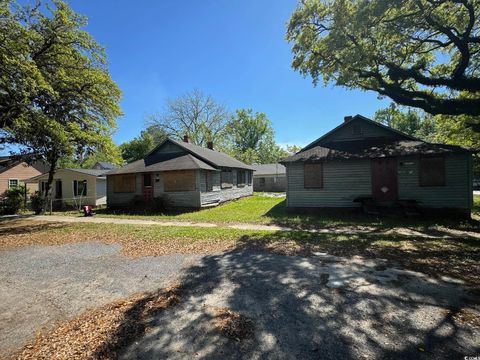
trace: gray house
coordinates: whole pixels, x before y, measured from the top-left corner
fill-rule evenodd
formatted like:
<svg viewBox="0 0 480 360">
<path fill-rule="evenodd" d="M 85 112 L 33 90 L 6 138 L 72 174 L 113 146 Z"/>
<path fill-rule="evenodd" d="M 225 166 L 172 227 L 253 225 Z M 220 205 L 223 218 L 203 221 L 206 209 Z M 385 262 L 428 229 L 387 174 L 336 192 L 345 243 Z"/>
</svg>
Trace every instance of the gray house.
<svg viewBox="0 0 480 360">
<path fill-rule="evenodd" d="M 253 187 L 254 191 L 267 192 L 286 192 L 286 169 L 284 165 L 280 164 L 257 164 L 252 166 L 255 171 L 253 175 Z"/>
<path fill-rule="evenodd" d="M 253 195 L 252 178 L 252 167 L 225 154 L 214 150 L 212 143 L 206 148 L 189 143 L 189 139 L 186 136 L 183 142 L 168 138 L 148 154 L 145 158 L 113 170 L 107 174 L 107 207 L 114 207 L 127 206 L 138 200 L 148 202 L 156 198 L 161 198 L 167 206 L 172 207 L 203 208 L 202 207 L 214 206 L 225 201 Z"/>
<path fill-rule="evenodd" d="M 473 204 L 472 181 L 472 152 L 459 146 L 427 143 L 361 116 L 357 115 L 353 117 L 345 117 L 344 123 L 327 133 L 284 161 L 287 171 L 287 207 L 292 209 L 301 208 L 333 208 L 358 206 L 365 200 L 380 205 L 410 204 L 414 203 L 423 208 L 448 211 L 469 216 Z"/>
</svg>

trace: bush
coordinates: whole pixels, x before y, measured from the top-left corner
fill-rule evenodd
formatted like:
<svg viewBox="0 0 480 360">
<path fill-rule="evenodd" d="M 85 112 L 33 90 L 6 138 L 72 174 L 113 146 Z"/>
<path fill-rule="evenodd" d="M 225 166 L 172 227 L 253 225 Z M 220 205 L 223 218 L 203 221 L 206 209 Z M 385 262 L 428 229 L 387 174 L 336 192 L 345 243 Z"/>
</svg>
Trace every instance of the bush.
<svg viewBox="0 0 480 360">
<path fill-rule="evenodd" d="M 38 215 L 39 214 L 43 212 L 45 207 L 45 200 L 37 191 L 35 194 L 31 196 L 30 201 L 31 199 L 31 206 L 34 213 Z"/>
<path fill-rule="evenodd" d="M 25 186 L 17 186 L 17 187 L 9 189 L 5 191 L 4 196 L 2 200 L 0 212 L 6 215 L 11 215 L 15 214 L 24 209 L 25 193 Z"/>
</svg>

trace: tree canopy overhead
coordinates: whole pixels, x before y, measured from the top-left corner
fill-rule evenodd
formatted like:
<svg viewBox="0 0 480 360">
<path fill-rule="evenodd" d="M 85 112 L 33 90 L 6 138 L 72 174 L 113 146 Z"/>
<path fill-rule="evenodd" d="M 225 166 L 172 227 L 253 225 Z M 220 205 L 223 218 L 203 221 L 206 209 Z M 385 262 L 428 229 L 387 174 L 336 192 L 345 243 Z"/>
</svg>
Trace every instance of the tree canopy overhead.
<svg viewBox="0 0 480 360">
<path fill-rule="evenodd" d="M 352 88 L 375 91 L 381 95 L 389 97 L 399 104 L 420 108 L 432 114 L 480 116 L 480 0 L 310 0 L 303 0 L 293 14 L 288 25 L 287 40 L 293 43 L 293 68 L 305 75 L 311 76 L 315 84 L 322 78 L 324 82 Z"/>
</svg>

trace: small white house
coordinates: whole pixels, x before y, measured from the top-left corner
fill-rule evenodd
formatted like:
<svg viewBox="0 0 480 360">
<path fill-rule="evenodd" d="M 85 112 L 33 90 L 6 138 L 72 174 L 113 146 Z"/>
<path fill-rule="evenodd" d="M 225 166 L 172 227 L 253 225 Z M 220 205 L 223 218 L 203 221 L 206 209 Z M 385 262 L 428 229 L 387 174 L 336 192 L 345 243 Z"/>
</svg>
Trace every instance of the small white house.
<svg viewBox="0 0 480 360">
<path fill-rule="evenodd" d="M 92 205 L 97 206 L 106 205 L 106 178 L 105 174 L 110 171 L 106 169 L 102 170 L 96 169 L 57 169 L 54 175 L 54 180 L 52 184 L 52 199 L 54 206 L 58 207 L 69 206 L 80 207 L 84 205 Z M 45 187 L 48 179 L 48 172 L 26 180 L 27 183 L 38 183 L 38 188 L 40 192 L 45 191 Z"/>
</svg>

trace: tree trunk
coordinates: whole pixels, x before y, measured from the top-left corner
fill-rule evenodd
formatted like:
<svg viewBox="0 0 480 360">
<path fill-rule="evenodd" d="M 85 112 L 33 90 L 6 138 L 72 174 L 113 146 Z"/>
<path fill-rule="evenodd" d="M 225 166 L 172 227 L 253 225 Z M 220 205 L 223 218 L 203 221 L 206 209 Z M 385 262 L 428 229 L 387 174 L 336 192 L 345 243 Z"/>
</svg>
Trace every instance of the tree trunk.
<svg viewBox="0 0 480 360">
<path fill-rule="evenodd" d="M 45 184 L 44 203 L 43 214 L 45 214 L 47 208 L 47 204 L 50 204 L 50 212 L 52 206 L 51 199 L 52 187 L 54 175 L 56 169 L 57 161 L 58 160 L 56 156 L 53 156 L 48 159 L 50 163 L 50 167 L 48 179 L 46 185 Z"/>
</svg>

